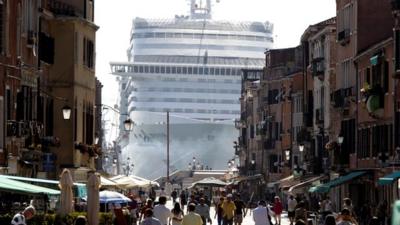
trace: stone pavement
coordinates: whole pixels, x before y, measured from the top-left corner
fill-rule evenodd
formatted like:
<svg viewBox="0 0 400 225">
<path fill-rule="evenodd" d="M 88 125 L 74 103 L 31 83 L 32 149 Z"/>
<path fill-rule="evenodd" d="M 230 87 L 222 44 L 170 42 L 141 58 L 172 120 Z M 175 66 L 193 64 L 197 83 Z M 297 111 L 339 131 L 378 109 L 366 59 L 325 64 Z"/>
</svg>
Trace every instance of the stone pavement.
<svg viewBox="0 0 400 225">
<path fill-rule="evenodd" d="M 242 225 L 254 225 L 254 222 L 252 218 L 252 214 L 250 209 L 248 209 L 247 212 L 247 214 L 243 221 Z M 215 208 L 213 207 L 211 207 L 210 211 L 210 215 L 212 219 L 212 225 L 218 225 L 217 219 L 215 217 L 214 219 L 215 213 Z M 282 215 L 281 224 L 282 225 L 289 225 L 290 223 L 286 213 L 285 211 Z M 174 208 L 173 207 L 172 201 L 168 201 L 168 202 L 166 206 L 170 209 Z M 273 217 L 272 219 L 272 223 L 275 223 L 275 221 Z M 186 213 L 186 208 L 184 210 Z"/>
</svg>

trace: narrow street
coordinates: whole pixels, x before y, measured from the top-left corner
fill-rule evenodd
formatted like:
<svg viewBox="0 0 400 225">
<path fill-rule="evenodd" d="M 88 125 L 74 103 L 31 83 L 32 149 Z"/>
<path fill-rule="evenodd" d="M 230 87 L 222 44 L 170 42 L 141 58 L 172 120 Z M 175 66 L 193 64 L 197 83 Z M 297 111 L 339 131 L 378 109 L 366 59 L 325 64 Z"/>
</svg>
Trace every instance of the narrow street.
<svg viewBox="0 0 400 225">
<path fill-rule="evenodd" d="M 243 220 L 243 221 L 242 225 L 254 225 L 254 222 L 252 216 L 252 211 L 253 210 L 249 209 L 247 210 L 247 214 Z M 216 217 L 215 216 L 215 207 L 211 207 L 210 209 L 210 213 L 212 220 L 212 224 L 214 225 L 218 225 L 218 222 Z M 282 215 L 281 225 L 290 225 L 289 220 L 285 211 Z M 174 208 L 173 207 L 173 205 L 172 201 L 168 201 L 167 203 L 167 207 L 170 209 Z M 275 223 L 275 221 L 272 217 L 272 222 Z M 186 212 L 186 207 L 184 211 Z"/>
</svg>

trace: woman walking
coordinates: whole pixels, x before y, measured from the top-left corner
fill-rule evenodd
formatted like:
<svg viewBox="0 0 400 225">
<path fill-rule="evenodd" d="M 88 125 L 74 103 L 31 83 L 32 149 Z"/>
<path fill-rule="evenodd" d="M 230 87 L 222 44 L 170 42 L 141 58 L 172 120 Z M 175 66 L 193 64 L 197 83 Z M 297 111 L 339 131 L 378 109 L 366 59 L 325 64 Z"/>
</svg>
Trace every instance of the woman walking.
<svg viewBox="0 0 400 225">
<path fill-rule="evenodd" d="M 182 209 L 181 208 L 180 203 L 176 202 L 173 209 L 171 210 L 172 216 L 170 218 L 171 221 L 170 222 L 171 225 L 181 225 L 182 223 L 183 218 L 184 214 Z"/>
<path fill-rule="evenodd" d="M 283 207 L 282 202 L 281 202 L 279 197 L 277 196 L 275 196 L 274 204 L 273 209 L 275 216 L 275 224 L 277 225 L 281 225 L 281 216 L 283 209 Z"/>
</svg>

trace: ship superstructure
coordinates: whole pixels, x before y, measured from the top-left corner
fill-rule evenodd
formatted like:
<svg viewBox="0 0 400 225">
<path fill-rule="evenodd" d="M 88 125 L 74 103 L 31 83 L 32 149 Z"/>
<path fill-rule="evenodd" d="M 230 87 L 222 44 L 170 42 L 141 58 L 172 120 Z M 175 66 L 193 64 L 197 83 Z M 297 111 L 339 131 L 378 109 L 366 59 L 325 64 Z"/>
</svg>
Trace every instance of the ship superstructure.
<svg viewBox="0 0 400 225">
<path fill-rule="evenodd" d="M 112 74 L 118 76 L 120 96 L 120 111 L 128 113 L 136 125 L 129 137 L 129 144 L 123 148 L 123 155 L 131 155 L 135 162 L 135 173 L 142 176 L 155 177 L 163 174 L 164 169 L 166 130 L 166 112 L 169 111 L 171 116 L 171 168 L 181 169 L 195 156 L 206 166 L 217 169 L 226 167 L 224 162 L 233 157 L 232 143 L 237 135 L 234 126 L 234 120 L 239 118 L 240 110 L 239 98 L 240 94 L 242 69 L 261 69 L 264 65 L 264 52 L 273 46 L 273 25 L 268 22 L 241 22 L 215 21 L 211 19 L 211 5 L 210 0 L 202 2 L 191 0 L 191 16 L 176 16 L 175 18 L 162 20 L 137 18 L 133 20 L 128 57 L 128 62 L 111 62 Z M 156 159 L 156 167 L 151 169 L 140 161 L 145 161 L 143 157 Z"/>
</svg>

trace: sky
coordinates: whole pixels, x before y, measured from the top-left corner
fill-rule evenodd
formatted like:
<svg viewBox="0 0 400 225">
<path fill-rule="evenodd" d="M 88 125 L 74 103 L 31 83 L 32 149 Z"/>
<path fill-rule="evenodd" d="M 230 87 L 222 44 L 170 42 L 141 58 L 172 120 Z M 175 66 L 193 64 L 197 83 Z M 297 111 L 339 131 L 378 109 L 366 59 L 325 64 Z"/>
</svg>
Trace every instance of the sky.
<svg viewBox="0 0 400 225">
<path fill-rule="evenodd" d="M 104 85 L 103 90 L 103 103 L 109 105 L 117 104 L 118 88 L 115 77 L 110 74 L 110 67 L 108 63 L 118 61 L 127 61 L 127 57 L 126 52 L 128 48 L 132 21 L 135 17 L 152 18 L 172 18 L 176 15 L 187 15 L 189 10 L 189 0 L 99 0 L 95 2 L 95 23 L 100 27 L 96 35 L 96 75 Z M 298 45 L 302 34 L 308 26 L 335 16 L 336 10 L 335 0 L 219 0 L 219 4 L 212 0 L 213 4 L 213 19 L 219 20 L 244 21 L 268 21 L 274 24 L 274 48 L 283 48 L 292 47 Z"/>
</svg>

